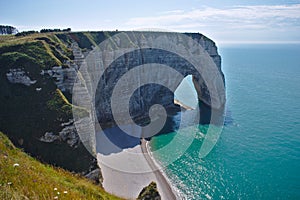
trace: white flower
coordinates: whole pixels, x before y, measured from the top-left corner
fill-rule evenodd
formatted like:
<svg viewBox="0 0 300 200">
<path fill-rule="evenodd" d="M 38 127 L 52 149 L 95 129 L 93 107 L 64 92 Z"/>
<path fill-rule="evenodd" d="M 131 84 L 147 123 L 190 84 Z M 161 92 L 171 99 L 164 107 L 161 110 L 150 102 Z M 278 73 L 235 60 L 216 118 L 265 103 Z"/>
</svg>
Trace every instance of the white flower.
<svg viewBox="0 0 300 200">
<path fill-rule="evenodd" d="M 54 188 L 54 191 L 57 191 L 57 188 Z"/>
<path fill-rule="evenodd" d="M 21 166 L 17 163 L 13 164 L 13 167 L 17 167 Z"/>
<path fill-rule="evenodd" d="M 11 182 L 6 183 L 9 185 L 10 185 L 13 183 Z"/>
<path fill-rule="evenodd" d="M 62 193 L 66 194 L 69 192 L 65 191 Z"/>
<path fill-rule="evenodd" d="M 55 196 L 54 199 L 58 199 L 58 196 Z"/>
<path fill-rule="evenodd" d="M 57 192 L 58 195 L 60 195 L 60 192 Z"/>
</svg>

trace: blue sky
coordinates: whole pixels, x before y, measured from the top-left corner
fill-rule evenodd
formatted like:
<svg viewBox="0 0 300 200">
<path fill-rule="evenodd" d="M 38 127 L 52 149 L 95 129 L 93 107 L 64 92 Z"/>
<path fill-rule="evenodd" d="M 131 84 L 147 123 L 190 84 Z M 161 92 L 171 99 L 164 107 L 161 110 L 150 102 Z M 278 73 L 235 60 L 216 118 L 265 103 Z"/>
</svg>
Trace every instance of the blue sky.
<svg viewBox="0 0 300 200">
<path fill-rule="evenodd" d="M 38 30 L 45 28 L 64 28 L 71 27 L 73 31 L 92 30 L 133 30 L 143 28 L 153 28 L 164 29 L 183 32 L 200 32 L 220 43 L 243 43 L 247 42 L 286 43 L 300 42 L 300 0 L 271 0 L 265 1 L 255 0 L 205 0 L 153 0 L 149 1 L 135 0 L 106 0 L 88 0 L 84 1 L 68 0 L 53 0 L 49 1 L 43 0 L 2 0 L 0 4 L 1 11 L 0 16 L 0 24 L 6 24 L 16 26 L 20 31 L 33 29 Z"/>
</svg>

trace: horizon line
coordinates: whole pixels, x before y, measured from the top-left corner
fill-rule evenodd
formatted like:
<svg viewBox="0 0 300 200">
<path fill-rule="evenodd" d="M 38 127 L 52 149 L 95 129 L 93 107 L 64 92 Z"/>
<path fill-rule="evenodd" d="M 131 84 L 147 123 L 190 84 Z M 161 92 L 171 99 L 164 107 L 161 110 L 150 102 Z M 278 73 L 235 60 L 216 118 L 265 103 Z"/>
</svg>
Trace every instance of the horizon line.
<svg viewBox="0 0 300 200">
<path fill-rule="evenodd" d="M 300 44 L 300 40 L 268 40 L 240 40 L 236 41 L 228 40 L 214 40 L 215 43 L 219 45 L 241 45 L 262 44 Z M 170 30 L 158 28 L 137 29 L 125 30 L 117 29 L 112 29 L 106 28 L 108 29 L 97 30 L 92 28 L 87 30 L 87 29 L 84 30 L 72 29 L 72 27 L 68 27 L 66 28 L 71 28 L 71 32 L 94 32 L 109 31 L 113 32 L 116 31 L 120 32 L 137 31 L 144 31 L 163 32 L 167 32 L 188 33 L 198 33 L 210 38 L 210 37 L 198 31 L 180 31 Z M 31 30 L 40 32 L 40 30 L 45 29 L 65 29 L 66 27 L 64 26 L 57 28 L 49 27 L 51 28 L 39 28 L 39 31 L 36 26 L 36 28 L 28 29 L 29 28 L 22 29 L 18 29 L 17 26 L 11 25 L 7 25 L 17 28 L 18 32 L 22 32 L 31 31 Z"/>
</svg>

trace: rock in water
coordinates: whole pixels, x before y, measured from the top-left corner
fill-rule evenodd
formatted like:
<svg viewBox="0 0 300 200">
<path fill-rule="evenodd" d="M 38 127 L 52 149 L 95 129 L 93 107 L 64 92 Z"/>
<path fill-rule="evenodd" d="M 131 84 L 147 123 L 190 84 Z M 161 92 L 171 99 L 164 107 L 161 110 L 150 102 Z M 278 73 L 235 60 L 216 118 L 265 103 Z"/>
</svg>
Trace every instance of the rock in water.
<svg viewBox="0 0 300 200">
<path fill-rule="evenodd" d="M 155 182 L 151 182 L 148 186 L 144 187 L 140 194 L 139 195 L 137 199 L 140 200 L 161 200 L 160 194 L 159 193 L 157 189 L 157 184 Z"/>
</svg>

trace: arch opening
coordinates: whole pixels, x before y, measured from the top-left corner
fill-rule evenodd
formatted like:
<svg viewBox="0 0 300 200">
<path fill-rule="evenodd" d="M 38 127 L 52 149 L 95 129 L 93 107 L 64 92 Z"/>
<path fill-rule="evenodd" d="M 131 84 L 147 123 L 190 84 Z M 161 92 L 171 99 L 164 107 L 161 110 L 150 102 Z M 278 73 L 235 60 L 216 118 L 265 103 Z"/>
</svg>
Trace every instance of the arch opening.
<svg viewBox="0 0 300 200">
<path fill-rule="evenodd" d="M 176 104 L 182 107 L 187 110 L 195 110 L 198 105 L 198 95 L 195 86 L 193 82 L 193 75 L 187 75 L 181 82 L 176 89 L 174 93 L 174 104 Z"/>
</svg>

